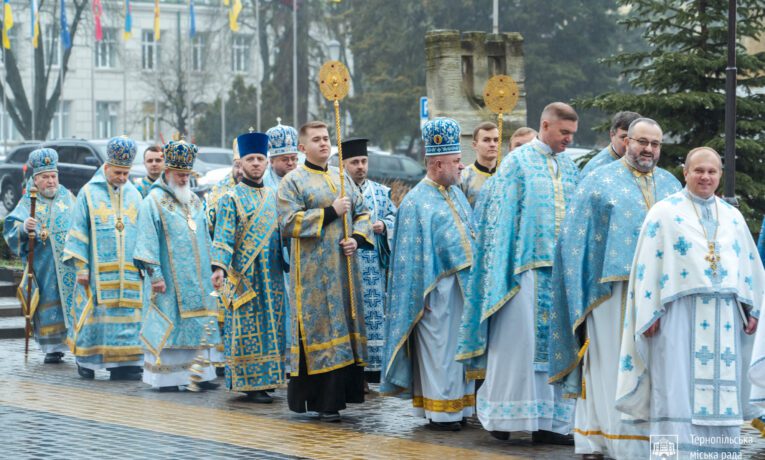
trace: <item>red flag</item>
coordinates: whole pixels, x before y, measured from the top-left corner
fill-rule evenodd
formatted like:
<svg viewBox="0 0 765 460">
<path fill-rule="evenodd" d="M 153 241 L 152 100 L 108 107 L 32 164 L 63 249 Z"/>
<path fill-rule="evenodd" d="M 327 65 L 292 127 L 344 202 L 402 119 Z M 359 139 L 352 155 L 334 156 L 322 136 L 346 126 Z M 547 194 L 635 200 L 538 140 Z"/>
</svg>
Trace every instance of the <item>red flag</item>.
<svg viewBox="0 0 765 460">
<path fill-rule="evenodd" d="M 95 29 L 95 38 L 98 43 L 103 39 L 103 34 L 101 21 L 101 17 L 103 9 L 100 0 L 93 0 L 92 7 L 92 12 L 94 17 Z"/>
</svg>

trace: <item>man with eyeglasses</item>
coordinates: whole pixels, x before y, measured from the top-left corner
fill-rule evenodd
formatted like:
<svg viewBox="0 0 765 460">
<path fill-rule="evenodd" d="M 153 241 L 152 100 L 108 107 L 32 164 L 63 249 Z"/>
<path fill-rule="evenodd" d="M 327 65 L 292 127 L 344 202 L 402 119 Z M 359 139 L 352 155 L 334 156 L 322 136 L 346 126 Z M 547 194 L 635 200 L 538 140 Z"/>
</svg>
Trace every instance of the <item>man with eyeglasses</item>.
<svg viewBox="0 0 765 460">
<path fill-rule="evenodd" d="M 620 423 L 621 414 L 614 407 L 623 315 L 628 281 L 639 232 L 648 209 L 656 202 L 680 190 L 680 183 L 672 174 L 655 166 L 660 156 L 661 129 L 655 121 L 638 117 L 626 130 L 618 148 L 624 153 L 622 158 L 593 170 L 580 184 L 564 221 L 556 248 L 553 272 L 553 301 L 550 381 L 559 386 L 567 396 L 577 398 L 574 428 L 575 450 L 586 458 L 644 458 L 648 456 L 647 430 L 640 426 Z"/>
<path fill-rule="evenodd" d="M 582 179 L 588 175 L 597 168 L 618 160 L 624 156 L 627 143 L 625 141 L 628 135 L 628 130 L 631 123 L 640 117 L 639 113 L 627 111 L 622 111 L 615 114 L 612 119 L 609 132 L 610 140 L 610 144 L 591 159 L 584 167 L 581 172 Z"/>
</svg>

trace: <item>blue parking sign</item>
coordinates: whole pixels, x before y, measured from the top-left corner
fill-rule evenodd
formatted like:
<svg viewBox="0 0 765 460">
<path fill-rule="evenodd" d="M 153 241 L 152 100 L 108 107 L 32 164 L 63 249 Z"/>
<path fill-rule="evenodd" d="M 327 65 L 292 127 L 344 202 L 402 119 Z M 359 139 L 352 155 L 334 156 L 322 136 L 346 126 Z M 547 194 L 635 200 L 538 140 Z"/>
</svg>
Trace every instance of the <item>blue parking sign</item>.
<svg viewBox="0 0 765 460">
<path fill-rule="evenodd" d="M 423 119 L 427 120 L 429 118 L 428 99 L 428 98 L 424 96 L 420 98 L 420 118 Z"/>
</svg>

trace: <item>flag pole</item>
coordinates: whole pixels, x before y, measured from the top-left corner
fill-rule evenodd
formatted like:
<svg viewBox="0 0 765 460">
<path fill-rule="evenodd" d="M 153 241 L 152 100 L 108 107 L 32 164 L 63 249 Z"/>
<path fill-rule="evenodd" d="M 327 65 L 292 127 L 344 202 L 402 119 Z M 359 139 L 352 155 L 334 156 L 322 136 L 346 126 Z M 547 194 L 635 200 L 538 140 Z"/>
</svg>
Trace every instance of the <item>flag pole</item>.
<svg viewBox="0 0 765 460">
<path fill-rule="evenodd" d="M 6 49 L 4 45 L 2 46 L 3 60 L 3 100 L 2 129 L 3 140 L 4 150 L 4 154 L 7 155 L 8 153 L 8 134 L 10 134 L 10 128 L 6 132 L 7 126 L 7 90 L 6 86 L 7 76 L 7 72 Z"/>
</svg>

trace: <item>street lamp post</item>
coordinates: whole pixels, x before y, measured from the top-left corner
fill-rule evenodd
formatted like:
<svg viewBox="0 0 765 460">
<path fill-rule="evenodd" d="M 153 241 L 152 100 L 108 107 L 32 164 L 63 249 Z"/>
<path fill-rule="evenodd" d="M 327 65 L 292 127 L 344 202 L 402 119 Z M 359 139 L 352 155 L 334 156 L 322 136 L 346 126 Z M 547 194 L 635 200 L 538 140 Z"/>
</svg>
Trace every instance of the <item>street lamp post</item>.
<svg viewBox="0 0 765 460">
<path fill-rule="evenodd" d="M 736 119 L 736 79 L 737 75 L 736 58 L 736 0 L 728 0 L 728 43 L 727 52 L 726 85 L 725 126 L 724 178 L 724 192 L 723 197 L 726 201 L 734 206 L 738 205 L 735 192 Z"/>
</svg>

